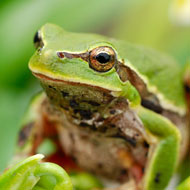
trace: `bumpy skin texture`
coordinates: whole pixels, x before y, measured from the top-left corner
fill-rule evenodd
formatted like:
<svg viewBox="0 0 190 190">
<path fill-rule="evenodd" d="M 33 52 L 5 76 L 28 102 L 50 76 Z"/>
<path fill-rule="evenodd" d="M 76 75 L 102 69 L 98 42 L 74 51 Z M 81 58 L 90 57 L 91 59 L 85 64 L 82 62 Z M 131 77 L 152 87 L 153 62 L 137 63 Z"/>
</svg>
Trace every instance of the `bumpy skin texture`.
<svg viewBox="0 0 190 190">
<path fill-rule="evenodd" d="M 33 154 L 36 152 L 37 148 L 44 138 L 52 138 L 52 140 L 59 138 L 60 142 L 59 146 L 67 155 L 75 157 L 75 162 L 82 168 L 92 172 L 124 184 L 117 188 L 117 190 L 129 188 L 134 189 L 148 190 L 157 189 L 162 190 L 166 187 L 176 167 L 179 153 L 185 155 L 187 146 L 188 136 L 184 136 L 181 144 L 181 134 L 187 134 L 187 127 L 185 117 L 185 99 L 181 73 L 182 73 L 175 61 L 171 58 L 148 49 L 112 39 L 107 38 L 103 36 L 91 34 L 80 34 L 70 33 L 57 26 L 50 24 L 46 24 L 40 29 L 38 45 L 40 46 L 30 61 L 29 66 L 34 75 L 39 79 L 46 93 L 38 96 L 33 102 L 23 129 L 20 134 L 19 146 L 24 155 Z M 89 62 L 92 50 L 99 47 L 108 47 L 115 51 L 115 63 L 109 71 L 101 73 L 92 69 Z M 179 151 L 181 145 L 182 150 Z"/>
</svg>

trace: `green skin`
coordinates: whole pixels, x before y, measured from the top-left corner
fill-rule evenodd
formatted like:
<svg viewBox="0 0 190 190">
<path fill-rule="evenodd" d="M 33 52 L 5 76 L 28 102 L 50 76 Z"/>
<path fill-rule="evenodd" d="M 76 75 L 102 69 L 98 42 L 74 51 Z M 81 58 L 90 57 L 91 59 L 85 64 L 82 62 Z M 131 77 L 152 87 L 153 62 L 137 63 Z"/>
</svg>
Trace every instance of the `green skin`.
<svg viewBox="0 0 190 190">
<path fill-rule="evenodd" d="M 175 125 L 166 118 L 152 111 L 141 106 L 141 97 L 138 91 L 128 80 L 123 82 L 118 75 L 114 67 L 107 72 L 98 72 L 89 67 L 88 62 L 78 57 L 70 59 L 66 57 L 62 59 L 57 56 L 57 52 L 66 52 L 72 54 L 81 54 L 101 46 L 107 46 L 112 48 L 116 52 L 117 60 L 121 62 L 128 67 L 135 71 L 147 86 L 148 91 L 157 96 L 163 108 L 171 110 L 183 115 L 186 111 L 186 105 L 184 95 L 183 84 L 181 80 L 175 80 L 182 78 L 182 73 L 179 67 L 174 60 L 151 50 L 138 46 L 134 46 L 124 42 L 98 35 L 90 34 L 82 34 L 70 33 L 55 25 L 51 24 L 46 24 L 41 28 L 40 33 L 44 46 L 41 50 L 36 52 L 29 62 L 29 67 L 34 74 L 41 74 L 54 80 L 69 81 L 69 82 L 80 83 L 91 86 L 100 87 L 108 90 L 112 92 L 113 96 L 118 97 L 123 97 L 128 100 L 130 108 L 136 112 L 144 125 L 146 130 L 150 135 L 155 144 L 153 151 L 149 157 L 148 163 L 143 181 L 143 189 L 149 190 L 158 189 L 160 190 L 165 189 L 176 168 L 179 152 L 181 135 L 179 131 Z M 36 118 L 32 113 L 40 98 L 39 98 L 34 101 L 29 118 L 32 120 Z"/>
</svg>

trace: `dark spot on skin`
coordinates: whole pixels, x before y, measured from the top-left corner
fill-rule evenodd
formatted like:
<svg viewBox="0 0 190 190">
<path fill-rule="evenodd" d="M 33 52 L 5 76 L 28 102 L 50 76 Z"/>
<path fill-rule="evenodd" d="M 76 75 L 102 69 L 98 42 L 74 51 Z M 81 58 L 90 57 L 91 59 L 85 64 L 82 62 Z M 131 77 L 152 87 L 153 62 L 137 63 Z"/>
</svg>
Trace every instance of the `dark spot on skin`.
<svg viewBox="0 0 190 190">
<path fill-rule="evenodd" d="M 186 93 L 190 93 L 190 86 L 186 85 L 185 84 L 185 89 Z"/>
<path fill-rule="evenodd" d="M 103 168 L 103 164 L 102 163 L 98 163 L 97 166 L 100 170 L 101 169 Z"/>
<path fill-rule="evenodd" d="M 86 124 L 88 123 L 82 122 L 79 124 L 81 127 L 90 127 L 90 125 Z"/>
<path fill-rule="evenodd" d="M 101 117 L 97 119 L 97 122 L 103 122 L 105 119 L 102 117 Z"/>
<path fill-rule="evenodd" d="M 125 140 L 130 143 L 133 147 L 136 147 L 137 142 L 136 142 L 135 138 L 127 137 L 125 137 Z"/>
<path fill-rule="evenodd" d="M 79 109 L 74 109 L 74 114 L 78 113 L 79 111 Z"/>
<path fill-rule="evenodd" d="M 78 125 L 81 127 L 87 127 L 89 126 L 85 124 L 87 123 L 82 122 Z"/>
<path fill-rule="evenodd" d="M 122 169 L 121 171 L 121 175 L 126 175 L 127 174 L 127 170 L 126 169 Z"/>
<path fill-rule="evenodd" d="M 69 110 L 68 107 L 63 106 L 65 105 L 61 105 L 59 106 L 65 110 Z"/>
<path fill-rule="evenodd" d="M 73 117 L 71 118 L 78 119 L 78 117 L 74 115 L 71 116 Z"/>
<path fill-rule="evenodd" d="M 61 91 L 62 96 L 64 97 L 69 96 L 69 93 L 67 92 Z"/>
<path fill-rule="evenodd" d="M 118 138 L 122 139 L 126 141 L 126 138 L 123 136 L 119 134 L 117 134 L 109 136 L 113 138 Z"/>
<path fill-rule="evenodd" d="M 90 125 L 84 122 L 82 122 L 78 125 L 81 127 L 83 127 L 87 128 L 88 126 L 88 128 L 93 130 L 94 131 L 98 130 L 97 129 L 95 125 L 93 124 L 94 125 Z"/>
<path fill-rule="evenodd" d="M 92 118 L 92 112 L 89 110 L 79 110 L 79 112 L 82 118 L 87 119 L 88 120 Z"/>
<path fill-rule="evenodd" d="M 157 113 L 162 113 L 162 111 L 163 111 L 161 106 L 157 105 L 155 105 L 152 101 L 144 99 L 143 98 L 141 103 L 143 107 L 144 105 L 144 107 L 149 109 Z"/>
<path fill-rule="evenodd" d="M 95 125 L 94 124 L 90 126 L 90 129 L 94 130 L 92 131 L 97 131 L 97 129 Z"/>
<path fill-rule="evenodd" d="M 154 179 L 155 183 L 160 183 L 160 179 L 161 173 L 159 172 L 157 172 L 155 178 Z"/>
<path fill-rule="evenodd" d="M 144 140 L 143 144 L 145 148 L 149 148 L 149 144 L 145 141 Z"/>
<path fill-rule="evenodd" d="M 111 128 L 115 128 L 116 126 L 113 124 L 110 125 Z"/>
<path fill-rule="evenodd" d="M 77 161 L 76 157 L 73 156 L 71 157 L 74 162 L 78 162 Z"/>
<path fill-rule="evenodd" d="M 31 129 L 33 128 L 34 124 L 34 122 L 32 122 L 28 124 L 22 128 L 19 134 L 18 144 L 19 146 L 23 146 L 27 140 L 30 135 Z"/>
<path fill-rule="evenodd" d="M 98 131 L 105 133 L 106 132 L 108 128 L 105 126 L 100 126 L 102 127 L 98 128 Z"/>
<path fill-rule="evenodd" d="M 53 96 L 49 96 L 49 99 L 52 100 L 55 98 Z"/>
<path fill-rule="evenodd" d="M 104 92 L 103 91 L 103 96 L 106 97 L 108 95 Z"/>
<path fill-rule="evenodd" d="M 78 103 L 74 100 L 70 100 L 70 102 L 69 103 L 72 108 L 74 108 L 78 107 Z"/>
<path fill-rule="evenodd" d="M 56 87 L 55 89 L 54 87 L 50 85 L 48 86 L 51 90 L 52 89 L 56 91 Z"/>
<path fill-rule="evenodd" d="M 99 106 L 100 104 L 94 101 L 88 101 L 86 102 L 93 106 Z"/>
<path fill-rule="evenodd" d="M 110 114 L 115 114 L 116 112 L 116 110 L 112 109 L 111 111 L 110 109 Z"/>
<path fill-rule="evenodd" d="M 145 168 L 143 166 L 142 170 L 143 174 L 145 172 Z"/>
</svg>

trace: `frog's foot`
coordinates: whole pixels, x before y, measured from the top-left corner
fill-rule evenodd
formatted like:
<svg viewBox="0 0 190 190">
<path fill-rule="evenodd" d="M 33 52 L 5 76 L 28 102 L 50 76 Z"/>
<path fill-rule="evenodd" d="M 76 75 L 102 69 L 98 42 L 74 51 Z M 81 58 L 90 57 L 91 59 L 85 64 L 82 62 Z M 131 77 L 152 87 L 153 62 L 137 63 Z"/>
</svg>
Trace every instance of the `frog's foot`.
<svg viewBox="0 0 190 190">
<path fill-rule="evenodd" d="M 181 138 L 180 133 L 176 126 L 166 118 L 160 115 L 142 107 L 139 107 L 138 114 L 150 136 L 150 140 L 152 140 L 151 147 L 152 151 L 149 151 L 148 160 L 145 171 L 146 173 L 144 177 L 143 185 L 144 189 L 149 190 L 156 189 L 163 190 L 167 186 L 169 181 L 171 178 L 176 166 L 178 159 L 180 143 Z"/>
</svg>

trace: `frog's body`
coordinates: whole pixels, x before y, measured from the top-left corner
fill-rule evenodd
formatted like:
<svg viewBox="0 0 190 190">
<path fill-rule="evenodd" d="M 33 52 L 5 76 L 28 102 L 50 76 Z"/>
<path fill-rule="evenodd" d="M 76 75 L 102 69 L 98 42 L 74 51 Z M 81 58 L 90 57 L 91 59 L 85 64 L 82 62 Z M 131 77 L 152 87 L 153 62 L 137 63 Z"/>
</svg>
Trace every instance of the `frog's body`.
<svg viewBox="0 0 190 190">
<path fill-rule="evenodd" d="M 46 24 L 41 29 L 35 39 L 38 49 L 28 65 L 33 73 L 41 82 L 46 94 L 42 93 L 33 102 L 25 124 L 20 136 L 20 148 L 25 150 L 27 154 L 34 154 L 43 137 L 55 139 L 58 133 L 61 147 L 66 154 L 74 158 L 76 163 L 82 168 L 109 179 L 125 184 L 120 187 L 126 189 L 129 184 L 133 183 L 134 188 L 150 190 L 155 189 L 163 190 L 168 183 L 175 169 L 179 153 L 181 161 L 187 150 L 187 143 L 189 138 L 186 114 L 186 104 L 181 70 L 174 60 L 151 50 L 94 34 L 80 34 L 70 33 L 57 26 L 50 24 Z M 180 138 L 181 134 L 183 138 L 181 142 Z"/>
</svg>

